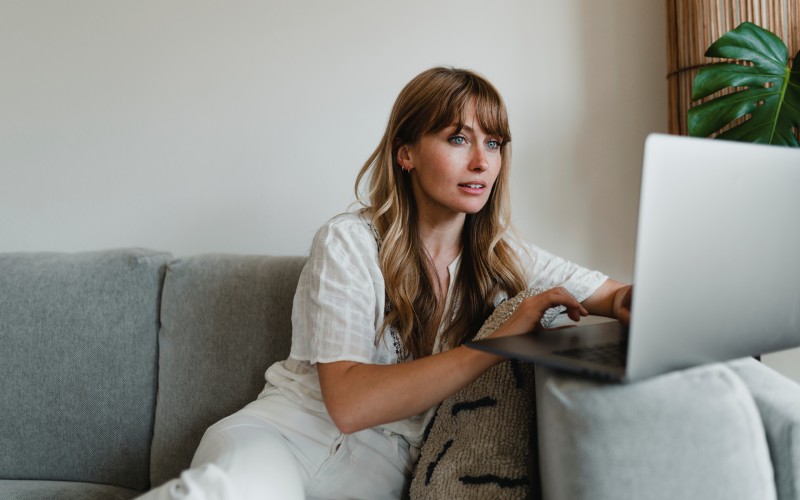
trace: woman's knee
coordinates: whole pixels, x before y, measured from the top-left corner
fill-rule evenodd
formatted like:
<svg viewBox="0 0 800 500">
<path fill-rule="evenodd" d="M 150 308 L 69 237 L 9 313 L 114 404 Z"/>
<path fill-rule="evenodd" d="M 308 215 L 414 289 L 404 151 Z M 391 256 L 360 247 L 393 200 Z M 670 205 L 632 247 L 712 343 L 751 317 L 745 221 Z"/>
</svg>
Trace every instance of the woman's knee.
<svg viewBox="0 0 800 500">
<path fill-rule="evenodd" d="M 235 485 L 242 498 L 303 498 L 303 481 L 294 456 L 282 435 L 267 423 L 260 419 L 246 415 L 233 415 L 211 426 L 206 432 L 195 454 L 192 464 L 193 469 L 208 464 L 214 464 L 213 468 L 222 472 L 231 483 Z"/>
</svg>

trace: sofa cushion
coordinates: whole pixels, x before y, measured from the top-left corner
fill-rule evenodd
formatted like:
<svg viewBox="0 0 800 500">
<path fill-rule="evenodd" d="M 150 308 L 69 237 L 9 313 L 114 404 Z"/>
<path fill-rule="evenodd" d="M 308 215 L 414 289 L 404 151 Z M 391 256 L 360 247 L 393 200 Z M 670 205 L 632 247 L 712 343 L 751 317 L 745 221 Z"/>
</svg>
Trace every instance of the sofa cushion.
<svg viewBox="0 0 800 500">
<path fill-rule="evenodd" d="M 42 479 L 104 483 L 143 490 L 149 483 L 149 443 L 153 428 L 156 382 L 157 339 L 160 290 L 168 254 L 144 250 L 116 250 L 70 254 L 48 253 L 0 254 L 0 432 L 0 479 Z"/>
<path fill-rule="evenodd" d="M 730 363 L 727 365 L 736 372 L 751 392 L 763 420 L 775 474 L 775 479 L 778 496 L 781 500 L 800 500 L 800 386 L 795 382 L 752 358 L 744 358 Z"/>
<path fill-rule="evenodd" d="M 534 493 L 538 491 L 538 474 L 530 470 L 533 458 L 530 453 L 536 439 L 530 431 L 535 428 L 534 365 L 513 360 L 507 360 L 490 368 L 474 382 L 447 399 L 439 406 L 425 439 L 411 482 L 409 496 L 412 500 L 454 498 L 465 500 L 534 498 Z"/>
<path fill-rule="evenodd" d="M 288 356 L 291 340 L 291 309 L 298 278 L 306 259 L 301 257 L 206 255 L 176 260 L 168 266 L 163 292 L 159 363 L 160 368 L 155 430 L 152 448 L 151 477 L 154 487 L 174 477 L 190 465 L 193 454 L 206 428 L 255 399 L 264 385 L 264 374 L 269 365 Z"/>
<path fill-rule="evenodd" d="M 458 498 L 463 499 L 499 499 L 532 498 L 539 493 L 537 455 L 530 450 L 535 450 L 535 414 L 534 369 L 532 364 L 511 360 L 507 360 L 490 368 L 472 383 L 441 403 L 427 429 L 419 460 L 414 471 L 409 492 L 410 499 Z M 543 292 L 541 288 L 531 288 L 500 304 L 486 320 L 474 338 L 481 339 L 493 333 L 507 321 L 525 298 Z M 540 322 L 547 327 L 563 307 L 548 309 Z"/>
<path fill-rule="evenodd" d="M 97 500 L 129 500 L 141 494 L 141 491 L 133 490 L 125 488 L 100 484 L 61 481 L 7 480 L 0 480 L 0 498 L 7 500 Z"/>
<path fill-rule="evenodd" d="M 544 498 L 578 500 L 662 499 L 695 498 L 707 500 L 760 499 L 776 499 L 773 472 L 761 419 L 748 389 L 731 369 L 719 363 L 670 373 L 632 384 L 604 384 L 537 366 L 536 371 L 540 463 Z"/>
</svg>

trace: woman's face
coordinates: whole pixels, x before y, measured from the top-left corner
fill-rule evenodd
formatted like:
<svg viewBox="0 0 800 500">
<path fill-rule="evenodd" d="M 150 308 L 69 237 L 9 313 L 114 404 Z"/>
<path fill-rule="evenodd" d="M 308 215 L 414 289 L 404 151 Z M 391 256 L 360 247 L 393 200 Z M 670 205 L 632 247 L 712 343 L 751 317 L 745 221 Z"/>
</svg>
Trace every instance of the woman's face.
<svg viewBox="0 0 800 500">
<path fill-rule="evenodd" d="M 408 171 L 411 178 L 413 191 L 421 217 L 446 218 L 476 213 L 481 210 L 487 202 L 493 186 L 501 167 L 501 138 L 487 134 L 480 126 L 474 114 L 474 106 L 467 108 L 467 118 L 462 129 L 457 132 L 455 123 L 438 132 L 424 135 L 413 145 L 403 145 L 398 152 L 398 161 L 401 167 Z"/>
</svg>

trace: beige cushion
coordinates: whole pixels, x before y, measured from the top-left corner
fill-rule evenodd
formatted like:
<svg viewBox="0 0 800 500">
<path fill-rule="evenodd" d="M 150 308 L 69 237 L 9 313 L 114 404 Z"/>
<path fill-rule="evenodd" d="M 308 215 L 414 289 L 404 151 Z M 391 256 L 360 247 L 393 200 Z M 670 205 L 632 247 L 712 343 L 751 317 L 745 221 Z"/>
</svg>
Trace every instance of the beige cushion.
<svg viewBox="0 0 800 500">
<path fill-rule="evenodd" d="M 470 499 L 528 499 L 532 488 L 538 491 L 538 465 L 534 454 L 536 434 L 531 432 L 535 427 L 534 365 L 511 360 L 493 366 L 473 383 L 441 403 L 428 429 L 411 483 L 410 494 L 411 499 L 436 499 L 447 498 Z M 543 290 L 530 289 L 501 304 L 487 320 L 475 338 L 484 338 L 493 332 L 507 320 L 523 299 Z M 558 314 L 558 310 L 550 309 L 542 323 L 547 324 Z"/>
</svg>

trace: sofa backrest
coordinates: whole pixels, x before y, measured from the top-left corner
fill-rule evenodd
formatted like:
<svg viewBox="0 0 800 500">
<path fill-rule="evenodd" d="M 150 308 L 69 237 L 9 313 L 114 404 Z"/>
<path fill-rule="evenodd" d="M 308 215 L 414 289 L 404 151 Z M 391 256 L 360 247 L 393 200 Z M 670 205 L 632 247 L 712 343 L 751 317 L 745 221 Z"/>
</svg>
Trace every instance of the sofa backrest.
<svg viewBox="0 0 800 500">
<path fill-rule="evenodd" d="M 204 432 L 211 424 L 236 411 L 254 399 L 264 386 L 264 374 L 269 365 L 288 356 L 291 340 L 291 315 L 292 303 L 300 272 L 306 261 L 304 257 L 205 255 L 174 260 L 168 265 L 163 291 L 161 315 L 162 326 L 159 337 L 159 378 L 155 427 L 152 445 L 151 478 L 153 488 L 176 476 L 190 464 L 194 452 Z"/>
<path fill-rule="evenodd" d="M 0 479 L 39 479 L 93 482 L 142 489 L 149 484 L 150 438 L 153 430 L 157 368 L 157 342 L 161 285 L 170 254 L 144 250 L 117 250 L 71 254 L 45 253 L 0 254 L 0 451 Z"/>
</svg>

